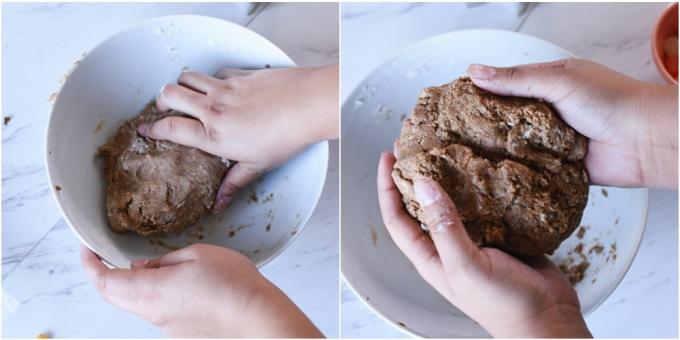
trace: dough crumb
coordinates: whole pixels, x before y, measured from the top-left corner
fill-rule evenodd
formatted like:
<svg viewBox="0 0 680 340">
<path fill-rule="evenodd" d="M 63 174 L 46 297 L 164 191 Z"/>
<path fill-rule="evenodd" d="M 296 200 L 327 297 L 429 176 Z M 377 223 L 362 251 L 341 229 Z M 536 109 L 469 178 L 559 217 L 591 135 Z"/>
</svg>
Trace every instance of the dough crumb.
<svg viewBox="0 0 680 340">
<path fill-rule="evenodd" d="M 565 264 L 561 264 L 557 267 L 566 275 L 569 281 L 573 285 L 579 283 L 583 280 L 586 271 L 590 265 L 589 260 L 584 260 L 576 264 L 569 265 Z"/>
<path fill-rule="evenodd" d="M 577 235 L 576 235 L 578 239 L 582 239 L 584 236 L 586 232 L 586 227 L 584 226 L 580 226 L 577 232 Z"/>
<path fill-rule="evenodd" d="M 600 244 L 595 244 L 590 248 L 588 252 L 589 254 L 593 253 L 600 254 L 604 251 L 604 247 Z"/>
</svg>

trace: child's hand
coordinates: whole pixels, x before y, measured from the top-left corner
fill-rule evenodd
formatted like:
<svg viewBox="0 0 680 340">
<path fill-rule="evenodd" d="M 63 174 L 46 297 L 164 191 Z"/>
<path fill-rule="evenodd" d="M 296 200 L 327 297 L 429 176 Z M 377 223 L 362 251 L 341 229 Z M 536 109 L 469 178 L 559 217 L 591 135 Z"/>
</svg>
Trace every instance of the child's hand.
<svg viewBox="0 0 680 340">
<path fill-rule="evenodd" d="M 196 244 L 149 261 L 134 261 L 131 269 L 109 269 L 88 248 L 82 247 L 81 258 L 85 270 L 103 297 L 109 302 L 123 309 L 141 316 L 156 325 L 170 337 L 219 337 L 224 338 L 247 337 L 322 337 L 321 333 L 299 309 L 283 293 L 260 274 L 248 258 L 237 252 L 224 248 L 210 245 Z"/>
<path fill-rule="evenodd" d="M 539 98 L 553 104 L 566 123 L 590 139 L 585 165 L 591 181 L 596 184 L 616 186 L 647 186 L 669 188 L 677 188 L 678 178 L 677 163 L 678 87 L 669 85 L 659 85 L 641 82 L 590 61 L 578 59 L 569 59 L 547 63 L 523 65 L 507 68 L 497 68 L 480 65 L 471 65 L 467 71 L 476 85 L 497 94 Z"/>
<path fill-rule="evenodd" d="M 217 210 L 225 208 L 237 191 L 262 174 L 280 165 L 314 142 L 338 137 L 338 69 L 336 65 L 319 68 L 268 69 L 253 71 L 227 69 L 220 71 L 214 78 L 191 70 L 181 73 L 177 84 L 169 84 L 163 87 L 157 99 L 158 111 L 172 109 L 186 113 L 194 118 L 170 117 L 139 127 L 140 133 L 151 138 L 167 140 L 201 149 L 205 151 L 238 162 L 226 175 L 217 195 L 215 206 Z"/>
<path fill-rule="evenodd" d="M 582 317 L 577 296 L 570 284 L 555 265 L 545 257 L 527 258 L 523 262 L 499 250 L 492 248 L 478 248 L 468 236 L 454 204 L 446 193 L 437 183 L 426 179 L 414 180 L 414 192 L 424 212 L 425 224 L 429 227 L 430 237 L 423 233 L 418 222 L 405 211 L 400 194 L 393 182 L 391 174 L 395 158 L 391 153 L 385 152 L 381 156 L 377 178 L 379 202 L 384 223 L 396 244 L 413 264 L 424 279 L 449 301 L 479 323 L 495 337 L 591 337 Z"/>
</svg>

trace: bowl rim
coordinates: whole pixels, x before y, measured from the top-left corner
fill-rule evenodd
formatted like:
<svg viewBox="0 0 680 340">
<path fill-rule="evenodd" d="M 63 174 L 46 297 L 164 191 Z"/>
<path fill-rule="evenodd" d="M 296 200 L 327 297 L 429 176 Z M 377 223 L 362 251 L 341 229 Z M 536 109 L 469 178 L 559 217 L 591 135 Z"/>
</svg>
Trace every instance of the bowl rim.
<svg viewBox="0 0 680 340">
<path fill-rule="evenodd" d="M 433 40 L 442 39 L 447 36 L 469 33 L 488 33 L 505 34 L 519 36 L 536 40 L 549 44 L 562 51 L 573 58 L 578 58 L 575 54 L 556 44 L 546 40 L 531 35 L 509 30 L 480 28 L 482 29 L 464 29 L 451 31 L 431 36 L 413 43 L 401 49 L 393 55 L 386 59 L 364 77 L 348 94 L 341 108 L 341 114 L 350 108 L 350 99 L 355 92 L 359 89 L 366 80 L 371 78 L 388 65 L 410 50 L 414 49 Z M 617 281 L 607 293 L 588 310 L 582 313 L 585 319 L 594 311 L 607 300 L 612 293 L 616 290 L 628 272 L 639 250 L 646 227 L 649 209 L 649 188 L 639 188 L 644 194 L 644 216 L 641 230 L 638 237 L 635 241 L 636 245 L 630 257 L 626 259 L 624 273 Z M 421 338 L 428 337 L 413 330 L 400 326 L 397 322 L 390 319 L 364 298 L 365 294 L 361 294 L 359 290 L 348 278 L 345 272 L 344 260 L 342 262 L 342 248 L 341 251 L 341 276 L 356 298 L 382 319 L 395 328 L 408 335 Z M 341 221 L 341 233 L 342 231 L 342 219 Z"/>
<path fill-rule="evenodd" d="M 661 43 L 657 38 L 662 23 L 666 21 L 673 10 L 678 11 L 678 2 L 672 2 L 665 7 L 657 17 L 650 38 L 651 43 L 650 45 L 653 59 L 657 69 L 667 83 L 678 85 L 678 80 L 672 77 L 672 76 L 666 67 L 661 55 L 658 51 Z"/>
<path fill-rule="evenodd" d="M 297 67 L 296 63 L 279 47 L 264 36 L 244 26 L 216 17 L 192 14 L 158 16 L 144 19 L 120 29 L 103 39 L 88 51 L 79 61 L 85 60 L 91 53 L 118 36 L 143 26 L 149 25 L 156 22 L 166 22 L 170 20 L 204 20 L 216 22 L 222 25 L 231 26 L 260 38 L 282 54 L 293 65 L 290 67 Z M 44 149 L 43 153 L 49 187 L 53 198 L 61 215 L 81 244 L 96 254 L 105 265 L 110 268 L 118 268 L 113 262 L 99 255 L 95 247 L 84 238 L 70 220 L 63 207 L 53 181 L 53 168 L 50 151 L 50 138 L 53 133 L 51 127 L 55 109 L 60 98 L 61 89 L 71 79 L 67 76 L 58 92 L 55 100 L 49 111 L 44 134 Z M 322 166 L 321 187 L 313 201 L 313 207 L 308 215 L 302 219 L 296 234 L 289 238 L 275 251 L 266 258 L 254 264 L 257 268 L 261 268 L 276 258 L 288 248 L 292 242 L 296 240 L 305 228 L 309 220 L 314 214 L 323 193 L 327 177 L 329 158 L 329 142 L 324 140 L 307 146 L 303 151 L 313 147 L 320 147 L 325 159 Z M 81 66 L 79 64 L 71 69 L 69 76 Z"/>
</svg>

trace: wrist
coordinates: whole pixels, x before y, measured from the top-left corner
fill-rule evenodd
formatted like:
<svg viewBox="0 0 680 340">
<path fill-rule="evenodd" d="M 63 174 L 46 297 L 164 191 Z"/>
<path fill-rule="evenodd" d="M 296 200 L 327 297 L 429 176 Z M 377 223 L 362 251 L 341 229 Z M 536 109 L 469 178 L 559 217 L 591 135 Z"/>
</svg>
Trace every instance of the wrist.
<svg viewBox="0 0 680 340">
<path fill-rule="evenodd" d="M 502 327 L 498 329 L 488 329 L 491 334 L 495 337 L 516 338 L 592 338 L 580 311 L 577 307 L 569 305 L 556 305 L 527 320 Z"/>
<path fill-rule="evenodd" d="M 257 287 L 253 296 L 249 299 L 251 302 L 247 311 L 243 312 L 248 316 L 242 320 L 247 322 L 242 326 L 247 327 L 244 337 L 289 338 L 320 338 L 324 336 L 299 308 L 278 288 L 262 276 L 262 281 L 257 283 Z"/>
<path fill-rule="evenodd" d="M 639 102 L 637 116 L 639 117 L 637 127 L 637 149 L 638 159 L 641 176 L 641 186 L 671 189 L 676 188 L 678 183 L 677 152 L 678 98 L 677 87 L 668 85 L 646 84 L 639 93 Z"/>
<path fill-rule="evenodd" d="M 308 110 L 305 110 L 306 114 L 304 124 L 307 131 L 309 131 L 308 140 L 309 144 L 324 140 L 337 139 L 339 135 L 338 92 L 338 65 L 334 64 L 325 66 L 307 69 L 307 75 L 305 83 L 305 100 L 308 101 Z"/>
</svg>

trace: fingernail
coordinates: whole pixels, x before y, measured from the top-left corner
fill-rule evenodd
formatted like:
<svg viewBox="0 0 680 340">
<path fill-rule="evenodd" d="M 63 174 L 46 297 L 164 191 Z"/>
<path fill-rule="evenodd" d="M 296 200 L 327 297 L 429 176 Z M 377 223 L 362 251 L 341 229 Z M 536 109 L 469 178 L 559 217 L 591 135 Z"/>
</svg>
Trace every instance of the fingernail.
<svg viewBox="0 0 680 340">
<path fill-rule="evenodd" d="M 138 126 L 138 133 L 143 136 L 147 136 L 148 132 L 150 128 L 150 124 L 148 123 L 143 123 Z"/>
<path fill-rule="evenodd" d="M 161 87 L 158 92 L 156 98 L 159 98 L 160 95 L 164 90 L 167 84 L 165 84 L 162 86 Z"/>
<path fill-rule="evenodd" d="M 429 179 L 415 179 L 413 186 L 415 195 L 418 202 L 423 207 L 431 205 L 439 199 L 439 193 L 434 185 L 433 181 Z"/>
<path fill-rule="evenodd" d="M 493 78 L 496 72 L 495 68 L 490 66 L 478 64 L 471 64 L 468 68 L 467 72 L 469 76 L 476 79 L 485 80 L 489 80 Z"/>
<path fill-rule="evenodd" d="M 131 268 L 140 268 L 144 267 L 148 264 L 150 260 L 146 259 L 139 259 L 131 262 Z"/>
<path fill-rule="evenodd" d="M 231 200 L 231 197 L 229 196 L 224 195 L 222 196 L 218 196 L 215 202 L 214 207 L 215 210 L 221 210 L 225 209 Z"/>
</svg>

